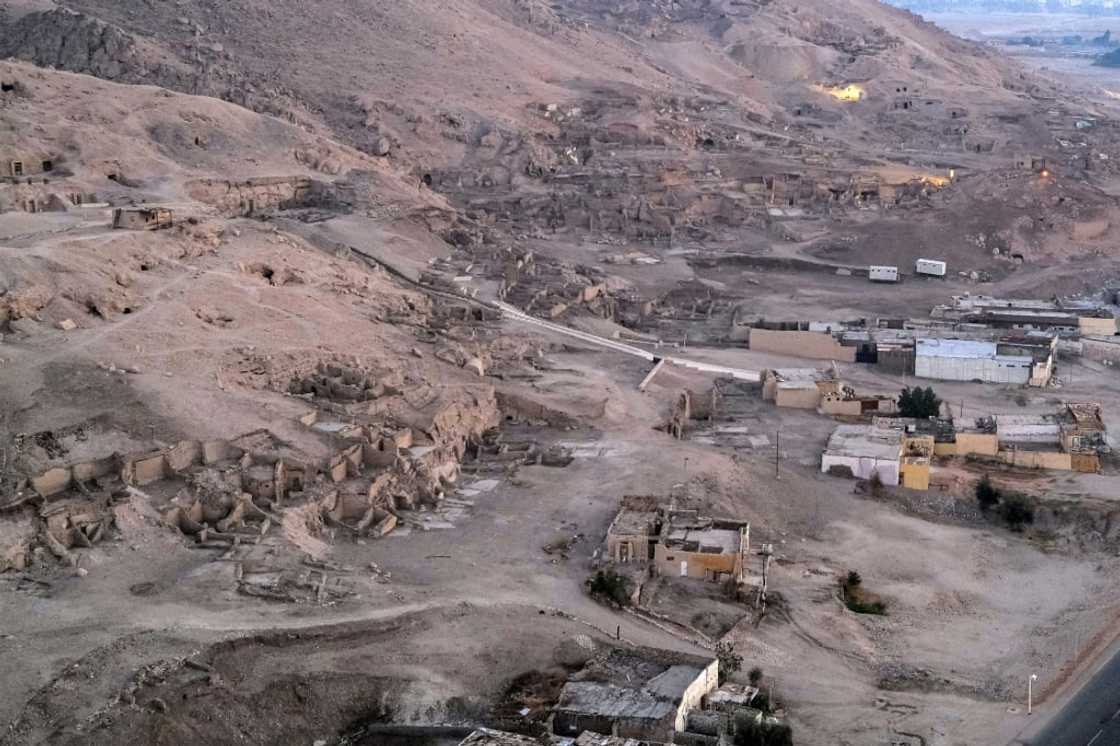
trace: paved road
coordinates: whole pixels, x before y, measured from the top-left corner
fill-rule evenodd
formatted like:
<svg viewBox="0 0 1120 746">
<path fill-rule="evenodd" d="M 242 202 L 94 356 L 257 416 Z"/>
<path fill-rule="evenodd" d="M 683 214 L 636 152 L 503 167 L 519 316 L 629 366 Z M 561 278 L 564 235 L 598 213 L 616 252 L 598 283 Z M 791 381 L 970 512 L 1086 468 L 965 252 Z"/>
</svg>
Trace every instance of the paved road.
<svg viewBox="0 0 1120 746">
<path fill-rule="evenodd" d="M 502 311 L 505 317 L 547 329 L 557 333 L 573 337 L 601 347 L 644 359 L 651 362 L 662 359 L 677 365 L 696 370 L 758 383 L 761 379 L 761 371 L 735 368 L 697 361 L 679 356 L 665 355 L 657 355 L 639 347 L 578 330 L 573 328 L 547 321 L 531 315 L 509 304 L 500 301 L 493 304 Z"/>
<path fill-rule="evenodd" d="M 1035 736 L 1021 742 L 1033 746 L 1120 746 L 1120 651 L 1118 651 L 1066 705 L 1062 710 L 1054 715 L 1044 729 Z"/>
</svg>

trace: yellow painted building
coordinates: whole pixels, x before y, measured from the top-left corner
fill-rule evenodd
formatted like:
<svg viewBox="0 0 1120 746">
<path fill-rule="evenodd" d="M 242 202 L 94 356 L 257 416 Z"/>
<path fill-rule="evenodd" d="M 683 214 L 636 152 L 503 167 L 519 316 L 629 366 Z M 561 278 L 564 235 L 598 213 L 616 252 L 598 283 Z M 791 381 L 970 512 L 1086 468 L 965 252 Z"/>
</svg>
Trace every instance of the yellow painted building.
<svg viewBox="0 0 1120 746">
<path fill-rule="evenodd" d="M 935 450 L 934 437 L 929 435 L 908 436 L 904 437 L 902 455 L 900 465 L 900 484 L 907 489 L 929 490 L 931 467 L 931 460 Z"/>
</svg>

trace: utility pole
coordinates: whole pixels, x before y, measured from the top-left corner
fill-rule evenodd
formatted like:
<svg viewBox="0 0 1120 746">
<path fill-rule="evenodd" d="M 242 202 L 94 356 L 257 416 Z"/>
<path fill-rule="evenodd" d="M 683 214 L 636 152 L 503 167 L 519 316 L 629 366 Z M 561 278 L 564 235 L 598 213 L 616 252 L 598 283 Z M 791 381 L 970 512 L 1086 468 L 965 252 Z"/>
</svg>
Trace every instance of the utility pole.
<svg viewBox="0 0 1120 746">
<path fill-rule="evenodd" d="M 1031 716 L 1033 709 L 1033 704 L 1032 700 L 1033 690 L 1033 682 L 1038 679 L 1037 674 L 1031 673 L 1028 679 L 1028 691 L 1027 714 Z"/>
<path fill-rule="evenodd" d="M 769 568 L 773 555 L 773 544 L 763 544 L 759 554 L 763 557 L 762 571 L 762 581 L 756 597 L 756 607 L 765 613 L 766 600 L 766 596 L 768 588 L 768 574 Z"/>
</svg>

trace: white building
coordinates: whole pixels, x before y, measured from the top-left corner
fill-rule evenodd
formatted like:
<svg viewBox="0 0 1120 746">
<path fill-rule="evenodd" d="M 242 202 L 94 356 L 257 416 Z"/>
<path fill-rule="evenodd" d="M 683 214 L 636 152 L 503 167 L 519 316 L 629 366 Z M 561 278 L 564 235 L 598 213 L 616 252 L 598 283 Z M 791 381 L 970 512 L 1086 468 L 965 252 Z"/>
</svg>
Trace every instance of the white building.
<svg viewBox="0 0 1120 746">
<path fill-rule="evenodd" d="M 873 265 L 869 267 L 869 280 L 876 282 L 889 282 L 893 283 L 898 281 L 898 268 L 895 266 Z"/>
<path fill-rule="evenodd" d="M 917 377 L 943 380 L 962 381 L 978 380 L 983 382 L 1026 385 L 1031 381 L 1034 360 L 1031 356 L 1019 355 L 1000 355 L 996 342 L 950 339 L 920 339 L 916 341 L 915 358 L 915 373 Z"/>
<path fill-rule="evenodd" d="M 854 477 L 861 479 L 870 479 L 873 473 L 877 472 L 882 484 L 899 485 L 903 435 L 901 430 L 880 429 L 872 425 L 839 425 L 834 432 L 822 457 L 821 471 L 830 474 L 835 467 L 849 470 Z"/>
</svg>

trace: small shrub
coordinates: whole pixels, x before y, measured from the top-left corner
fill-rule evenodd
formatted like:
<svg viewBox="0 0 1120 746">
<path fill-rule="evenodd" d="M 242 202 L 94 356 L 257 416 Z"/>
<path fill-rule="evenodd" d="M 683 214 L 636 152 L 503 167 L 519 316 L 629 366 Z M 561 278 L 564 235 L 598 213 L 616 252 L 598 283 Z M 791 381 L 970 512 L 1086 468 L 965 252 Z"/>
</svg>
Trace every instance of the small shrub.
<svg viewBox="0 0 1120 746">
<path fill-rule="evenodd" d="M 888 610 L 885 602 L 874 598 L 868 599 L 862 588 L 862 579 L 858 572 L 853 570 L 848 573 L 841 583 L 842 597 L 846 607 L 852 612 L 861 614 L 886 615 Z"/>
<path fill-rule="evenodd" d="M 735 716 L 735 731 L 733 742 L 736 746 L 793 746 L 792 730 L 790 726 L 784 723 L 768 723 L 746 713 Z"/>
<path fill-rule="evenodd" d="M 883 482 L 878 470 L 873 471 L 868 481 L 871 495 L 878 498 L 882 493 L 883 489 Z"/>
<path fill-rule="evenodd" d="M 867 602 L 854 597 L 849 596 L 845 602 L 848 609 L 855 613 L 862 614 L 887 616 L 887 608 L 885 603 L 881 601 L 875 601 Z"/>
<path fill-rule="evenodd" d="M 1002 496 L 1000 492 L 991 482 L 989 477 L 986 473 L 977 484 L 975 490 L 975 494 L 979 504 L 981 511 L 986 512 L 1000 502 Z"/>
<path fill-rule="evenodd" d="M 630 602 L 629 580 L 625 577 L 616 573 L 611 567 L 604 570 L 598 570 L 588 582 L 589 593 L 594 597 L 600 600 L 620 606 L 627 606 Z"/>
<path fill-rule="evenodd" d="M 1033 523 L 1034 517 L 1033 509 L 1024 497 L 1017 494 L 1004 500 L 1001 509 L 1001 515 L 1012 531 L 1022 531 L 1024 526 Z"/>
<path fill-rule="evenodd" d="M 763 672 L 761 668 L 755 667 L 748 672 L 748 678 L 751 686 L 757 687 L 763 676 Z"/>
<path fill-rule="evenodd" d="M 719 678 L 721 683 L 733 674 L 741 670 L 743 661 L 743 657 L 735 652 L 734 643 L 728 642 L 719 642 L 716 646 L 716 653 L 719 664 Z"/>
</svg>

